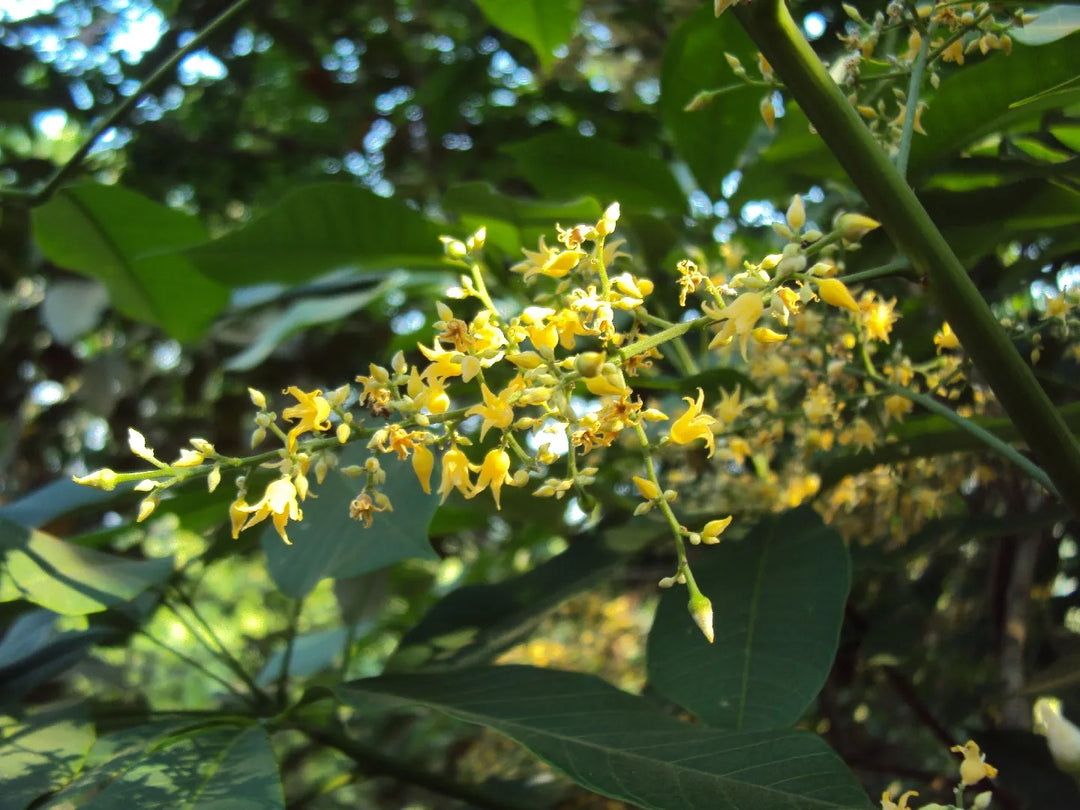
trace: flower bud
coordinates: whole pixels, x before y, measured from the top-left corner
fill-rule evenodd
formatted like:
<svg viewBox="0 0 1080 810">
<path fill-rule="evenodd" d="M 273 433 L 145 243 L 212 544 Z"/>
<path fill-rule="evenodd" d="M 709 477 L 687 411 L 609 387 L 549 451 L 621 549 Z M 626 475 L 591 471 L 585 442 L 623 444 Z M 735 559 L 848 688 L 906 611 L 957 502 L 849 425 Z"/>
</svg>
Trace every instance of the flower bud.
<svg viewBox="0 0 1080 810">
<path fill-rule="evenodd" d="M 1075 776 L 1080 775 L 1080 729 L 1061 714 L 1059 702 L 1046 698 L 1040 698 L 1035 705 L 1034 711 L 1037 723 L 1042 728 L 1038 730 L 1046 736 L 1048 748 L 1055 763 L 1060 770 Z"/>
<path fill-rule="evenodd" d="M 835 220 L 835 227 L 846 241 L 857 241 L 868 232 L 880 227 L 880 223 L 869 217 L 860 214 L 846 213 L 841 215 Z"/>
<path fill-rule="evenodd" d="M 73 481 L 78 484 L 95 488 L 105 491 L 112 491 L 115 487 L 118 481 L 118 474 L 110 468 L 104 468 L 83 476 L 73 476 Z"/>
<path fill-rule="evenodd" d="M 265 395 L 259 390 L 249 387 L 248 389 L 249 397 L 254 405 L 261 410 L 265 410 L 267 406 Z"/>
<path fill-rule="evenodd" d="M 689 600 L 688 607 L 691 616 L 710 644 L 714 642 L 713 611 L 710 600 L 699 592 L 695 592 Z"/>
</svg>

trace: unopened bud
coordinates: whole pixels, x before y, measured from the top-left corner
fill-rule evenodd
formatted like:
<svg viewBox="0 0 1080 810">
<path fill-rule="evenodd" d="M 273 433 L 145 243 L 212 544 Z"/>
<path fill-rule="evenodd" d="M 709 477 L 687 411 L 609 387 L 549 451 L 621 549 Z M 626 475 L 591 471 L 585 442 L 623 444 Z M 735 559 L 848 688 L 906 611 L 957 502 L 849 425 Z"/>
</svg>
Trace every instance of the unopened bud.
<svg viewBox="0 0 1080 810">
<path fill-rule="evenodd" d="M 249 397 L 254 405 L 261 410 L 265 410 L 267 406 L 265 395 L 261 391 L 249 387 L 248 389 Z"/>
<path fill-rule="evenodd" d="M 208 492 L 214 492 L 221 480 L 221 473 L 219 465 L 215 465 L 207 477 Z"/>
<path fill-rule="evenodd" d="M 160 498 L 159 493 L 155 492 L 141 501 L 136 522 L 142 522 L 151 515 L 158 505 Z"/>
<path fill-rule="evenodd" d="M 867 233 L 879 227 L 881 223 L 865 215 L 850 213 L 846 213 L 839 216 L 835 221 L 835 227 L 846 241 L 858 241 Z"/>
<path fill-rule="evenodd" d="M 1045 735 L 1051 756 L 1059 769 L 1074 776 L 1080 776 L 1080 729 L 1061 714 L 1059 702 L 1053 699 L 1041 698 L 1035 704 L 1034 712 L 1039 731 Z"/>
<path fill-rule="evenodd" d="M 689 600 L 688 607 L 691 616 L 710 644 L 714 642 L 713 611 L 710 600 L 699 592 L 694 592 Z"/>
<path fill-rule="evenodd" d="M 600 352 L 590 351 L 579 353 L 575 359 L 575 369 L 584 377 L 588 378 L 598 376 L 602 369 L 606 360 L 606 355 Z"/>
<path fill-rule="evenodd" d="M 442 241 L 446 255 L 450 258 L 456 260 L 461 260 L 468 254 L 468 250 L 465 244 L 459 240 L 454 239 L 450 237 L 441 236 L 439 241 Z"/>
<path fill-rule="evenodd" d="M 95 488 L 105 491 L 112 491 L 115 487 L 118 481 L 118 474 L 110 468 L 104 468 L 93 472 L 85 476 L 73 476 L 73 481 L 78 484 Z"/>
</svg>

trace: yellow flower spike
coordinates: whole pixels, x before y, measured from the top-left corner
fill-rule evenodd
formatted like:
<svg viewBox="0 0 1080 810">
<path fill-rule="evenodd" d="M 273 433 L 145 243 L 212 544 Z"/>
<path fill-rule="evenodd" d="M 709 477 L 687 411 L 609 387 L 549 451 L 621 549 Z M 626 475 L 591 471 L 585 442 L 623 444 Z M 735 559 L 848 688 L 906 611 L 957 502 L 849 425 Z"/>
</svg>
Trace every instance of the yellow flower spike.
<svg viewBox="0 0 1080 810">
<path fill-rule="evenodd" d="M 470 468 L 468 459 L 455 443 L 443 456 L 440 486 L 438 492 L 442 496 L 440 503 L 444 503 L 450 492 L 455 488 L 468 498 L 472 486 L 469 478 Z"/>
<path fill-rule="evenodd" d="M 502 485 L 513 483 L 513 478 L 509 474 L 510 458 L 507 452 L 499 447 L 488 452 L 478 470 L 477 480 L 466 497 L 472 498 L 488 487 L 491 490 L 497 509 L 501 510 L 500 498 Z"/>
<path fill-rule="evenodd" d="M 330 423 L 328 419 L 331 411 L 331 405 L 318 388 L 310 392 L 306 392 L 296 386 L 291 386 L 284 392 L 297 399 L 298 404 L 283 410 L 282 415 L 285 420 L 299 420 L 297 424 L 291 428 L 288 434 L 288 450 L 295 450 L 298 437 L 302 434 L 309 431 L 325 431 L 330 429 Z"/>
<path fill-rule="evenodd" d="M 847 309 L 858 314 L 860 310 L 857 303 L 846 286 L 836 278 L 828 278 L 817 281 L 819 295 L 824 301 L 839 308 Z"/>
<path fill-rule="evenodd" d="M 118 482 L 118 474 L 110 468 L 103 468 L 83 476 L 73 476 L 72 480 L 78 484 L 91 487 L 105 491 L 110 491 L 114 490 Z"/>
<path fill-rule="evenodd" d="M 997 769 L 985 761 L 985 756 L 981 753 L 978 744 L 969 739 L 964 745 L 951 747 L 950 752 L 963 754 L 963 760 L 960 765 L 960 776 L 963 786 L 972 786 L 986 778 L 995 778 L 998 773 Z"/>
<path fill-rule="evenodd" d="M 718 544 L 720 535 L 727 529 L 733 520 L 733 515 L 728 517 L 711 521 L 708 522 L 700 534 L 701 542 L 705 544 Z"/>
<path fill-rule="evenodd" d="M 470 408 L 465 412 L 466 416 L 479 415 L 483 417 L 480 436 L 482 441 L 490 427 L 502 429 L 509 427 L 513 420 L 513 409 L 507 400 L 512 390 L 510 386 L 499 395 L 493 394 L 485 383 L 481 383 L 481 390 L 484 402 Z"/>
<path fill-rule="evenodd" d="M 908 800 L 913 797 L 917 797 L 919 793 L 913 790 L 908 791 L 901 795 L 898 803 L 894 803 L 891 799 L 890 792 L 887 790 L 882 793 L 881 802 L 881 806 L 882 810 L 908 810 Z"/>
<path fill-rule="evenodd" d="M 298 521 L 302 519 L 302 512 L 299 507 L 296 487 L 289 478 L 281 478 L 268 485 L 262 498 L 254 504 L 246 505 L 240 497 L 230 508 L 230 513 L 233 523 L 233 537 L 237 537 L 240 531 L 251 527 L 270 517 L 275 528 L 285 543 L 291 545 L 285 529 L 288 520 Z M 247 520 L 237 529 L 237 518 L 240 513 L 248 514 Z"/>
<path fill-rule="evenodd" d="M 633 476 L 632 479 L 642 497 L 649 501 L 654 500 L 659 498 L 661 493 L 659 487 L 650 480 L 637 476 Z"/>
<path fill-rule="evenodd" d="M 412 462 L 412 467 L 421 487 L 426 494 L 431 494 L 430 481 L 434 465 L 434 455 L 425 445 L 418 445 L 413 449 Z"/>
<path fill-rule="evenodd" d="M 673 422 L 669 434 L 670 440 L 678 444 L 689 444 L 699 439 L 704 439 L 709 450 L 708 456 L 711 457 L 715 449 L 715 438 L 711 429 L 716 422 L 713 417 L 702 413 L 704 394 L 701 388 L 697 388 L 698 394 L 696 401 L 688 397 L 682 398 L 689 405 L 688 409 Z"/>
<path fill-rule="evenodd" d="M 960 344 L 958 339 L 948 322 L 944 322 L 941 328 L 934 336 L 933 341 L 937 349 L 937 353 L 941 355 L 942 349 L 947 350 L 959 348 Z"/>
</svg>

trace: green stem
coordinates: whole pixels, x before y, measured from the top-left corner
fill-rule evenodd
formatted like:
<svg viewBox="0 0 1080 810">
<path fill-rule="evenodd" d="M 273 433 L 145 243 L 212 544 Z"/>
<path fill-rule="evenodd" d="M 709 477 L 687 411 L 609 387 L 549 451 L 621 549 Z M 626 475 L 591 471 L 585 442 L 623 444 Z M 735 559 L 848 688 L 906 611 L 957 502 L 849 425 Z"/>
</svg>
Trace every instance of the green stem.
<svg viewBox="0 0 1080 810">
<path fill-rule="evenodd" d="M 538 810 L 538 806 L 508 797 L 494 796 L 481 789 L 454 781 L 441 775 L 418 769 L 404 762 L 388 757 L 380 750 L 353 739 L 338 729 L 306 724 L 297 724 L 291 727 L 302 732 L 315 742 L 337 750 L 352 760 L 361 771 L 372 776 L 387 776 L 463 802 L 470 806 L 484 810 Z"/>
<path fill-rule="evenodd" d="M 212 20 L 184 46 L 178 49 L 141 84 L 137 91 L 119 104 L 93 127 L 87 139 L 64 164 L 60 166 L 44 186 L 26 198 L 30 205 L 40 205 L 49 199 L 66 179 L 80 166 L 96 143 L 107 131 L 120 123 L 150 91 L 170 76 L 182 60 L 193 52 L 203 47 L 206 41 L 249 4 L 252 0 L 236 0 L 228 8 Z"/>
<path fill-rule="evenodd" d="M 286 704 L 289 675 L 298 627 L 299 619 L 303 605 L 303 598 L 294 600 L 290 614 L 286 638 L 286 646 L 282 658 L 281 666 L 278 675 L 276 689 L 276 696 L 278 705 L 284 708 Z"/>
<path fill-rule="evenodd" d="M 922 34 L 920 48 L 912 68 L 905 105 L 905 114 L 901 137 L 896 158 L 896 169 L 901 178 L 906 178 L 907 172 L 908 160 L 914 134 L 915 123 L 918 111 L 918 100 L 921 89 L 924 72 L 927 64 L 930 40 L 934 27 L 932 23 Z"/>
<path fill-rule="evenodd" d="M 773 67 L 892 238 L 919 273 L 927 277 L 936 301 L 977 367 L 1071 509 L 1080 514 L 1080 445 L 1055 409 L 933 221 L 837 87 L 801 33 L 782 0 L 758 0 L 734 8 L 738 18 Z"/>
<path fill-rule="evenodd" d="M 700 373 L 700 368 L 690 352 L 688 347 L 682 337 L 677 337 L 672 342 L 673 347 L 684 375 L 695 375 Z M 669 328 L 676 325 L 663 319 L 652 315 L 641 309 L 636 314 L 643 322 L 664 328 Z"/>
<path fill-rule="evenodd" d="M 905 275 L 910 276 L 915 274 L 906 258 L 901 258 L 874 268 L 837 277 L 847 285 L 895 275 Z"/>
<path fill-rule="evenodd" d="M 713 319 L 707 316 L 703 316 L 696 319 L 679 323 L 650 336 L 622 348 L 615 354 L 618 363 L 630 357 L 635 356 L 680 337 L 688 332 L 705 326 L 713 322 Z"/>
</svg>

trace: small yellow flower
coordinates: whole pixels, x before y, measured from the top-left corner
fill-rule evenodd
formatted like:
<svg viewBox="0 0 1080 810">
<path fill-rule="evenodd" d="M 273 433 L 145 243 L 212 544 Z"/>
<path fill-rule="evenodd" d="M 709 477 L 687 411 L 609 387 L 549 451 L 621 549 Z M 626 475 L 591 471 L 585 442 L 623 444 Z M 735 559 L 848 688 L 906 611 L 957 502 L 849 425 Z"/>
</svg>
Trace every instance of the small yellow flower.
<svg viewBox="0 0 1080 810">
<path fill-rule="evenodd" d="M 642 497 L 650 501 L 659 498 L 661 494 L 659 487 L 650 480 L 637 476 L 633 476 L 632 479 Z"/>
<path fill-rule="evenodd" d="M 711 457 L 715 449 L 715 438 L 711 429 L 716 422 L 714 417 L 701 413 L 704 401 L 704 393 L 699 387 L 696 401 L 688 397 L 683 398 L 689 405 L 688 409 L 672 423 L 669 436 L 672 441 L 678 444 L 688 444 L 700 438 L 704 440 L 709 450 L 708 456 Z"/>
<path fill-rule="evenodd" d="M 937 353 L 940 354 L 942 350 L 956 349 L 960 347 L 959 341 L 948 322 L 944 322 L 941 328 L 934 336 L 933 341 L 937 347 Z"/>
<path fill-rule="evenodd" d="M 363 522 L 365 528 L 371 528 L 375 512 L 394 511 L 388 497 L 384 493 L 376 492 L 374 498 L 368 492 L 363 492 L 350 503 L 350 518 Z"/>
<path fill-rule="evenodd" d="M 412 462 L 413 469 L 422 488 L 426 494 L 430 494 L 431 490 L 430 485 L 430 480 L 434 464 L 434 457 L 432 452 L 424 445 L 416 445 L 413 451 Z"/>
<path fill-rule="evenodd" d="M 309 431 L 327 431 L 330 427 L 329 417 L 331 410 L 330 404 L 319 389 L 310 392 L 306 392 L 296 386 L 291 386 L 284 392 L 297 399 L 298 404 L 285 409 L 282 413 L 283 418 L 290 420 L 299 420 L 297 424 L 291 428 L 288 434 L 288 448 L 291 452 L 296 449 L 297 438 L 302 434 Z"/>
<path fill-rule="evenodd" d="M 858 314 L 860 310 L 858 305 L 848 289 L 842 282 L 834 278 L 829 278 L 818 280 L 818 293 L 824 301 L 839 308 L 847 309 Z"/>
<path fill-rule="evenodd" d="M 270 517 L 275 528 L 285 543 L 291 545 L 285 529 L 288 520 L 298 521 L 302 519 L 302 512 L 297 501 L 297 489 L 289 478 L 281 478 L 268 485 L 262 498 L 254 504 L 248 506 L 240 497 L 230 508 L 230 514 L 232 518 L 234 538 L 240 531 L 251 527 Z M 237 529 L 237 516 L 245 512 L 249 516 L 241 527 Z"/>
<path fill-rule="evenodd" d="M 73 476 L 73 481 L 78 484 L 95 488 L 105 491 L 112 491 L 116 487 L 118 480 L 118 474 L 110 468 L 104 468 L 82 476 Z"/>
<path fill-rule="evenodd" d="M 914 405 L 912 401 L 900 395 L 892 395 L 884 399 L 883 403 L 885 410 L 885 420 L 887 424 L 892 418 L 898 422 L 902 422 L 905 416 L 913 410 Z"/>
<path fill-rule="evenodd" d="M 483 417 L 480 436 L 482 441 L 490 427 L 502 429 L 509 427 L 513 420 L 513 410 L 508 401 L 509 396 L 514 390 L 513 384 L 498 395 L 493 394 L 485 383 L 481 383 L 481 390 L 484 402 L 469 408 L 466 412 L 466 416 L 479 415 Z"/>
<path fill-rule="evenodd" d="M 761 294 L 757 292 L 748 292 L 742 294 L 720 312 L 711 313 L 717 321 L 724 322 L 720 330 L 709 344 L 709 349 L 728 345 L 736 335 L 740 337 L 740 349 L 745 360 L 747 343 L 753 330 L 764 311 L 764 302 Z"/>
<path fill-rule="evenodd" d="M 705 544 L 715 544 L 720 542 L 719 537 L 728 527 L 733 519 L 732 515 L 728 517 L 707 522 L 701 534 L 701 542 Z"/>
<path fill-rule="evenodd" d="M 468 459 L 462 451 L 454 444 L 444 455 L 442 461 L 442 471 L 440 485 L 438 492 L 442 496 L 440 503 L 444 503 L 450 491 L 456 488 L 464 495 L 468 497 L 472 486 L 469 478 L 470 468 Z"/>
<path fill-rule="evenodd" d="M 889 336 L 893 325 L 900 316 L 893 312 L 896 302 L 895 298 L 888 301 L 876 300 L 872 293 L 863 296 L 860 302 L 860 320 L 870 337 L 888 343 L 890 342 Z"/>
<path fill-rule="evenodd" d="M 997 776 L 998 772 L 996 768 L 985 762 L 985 755 L 981 754 L 979 747 L 974 741 L 970 740 L 961 746 L 955 746 L 950 749 L 951 752 L 962 754 L 964 758 L 960 765 L 960 773 L 962 784 L 966 786 L 972 786 L 986 778 L 993 778 Z"/>
<path fill-rule="evenodd" d="M 584 251 L 579 249 L 561 250 L 547 246 L 542 235 L 539 241 L 539 251 L 521 250 L 527 258 L 510 269 L 514 272 L 523 272 L 526 282 L 536 275 L 544 275 L 554 278 L 562 278 L 575 268 L 588 254 Z"/>
<path fill-rule="evenodd" d="M 502 485 L 512 483 L 512 478 L 509 474 L 510 458 L 507 452 L 499 447 L 488 452 L 479 468 L 475 468 L 479 472 L 476 482 L 466 497 L 472 498 L 486 488 L 490 488 L 497 508 L 501 511 L 500 497 Z"/>
<path fill-rule="evenodd" d="M 882 793 L 881 802 L 881 806 L 882 810 L 908 810 L 908 802 L 909 798 L 919 796 L 918 792 L 912 790 L 906 792 L 900 796 L 898 803 L 894 803 L 891 799 L 890 792 L 886 791 Z"/>
</svg>

